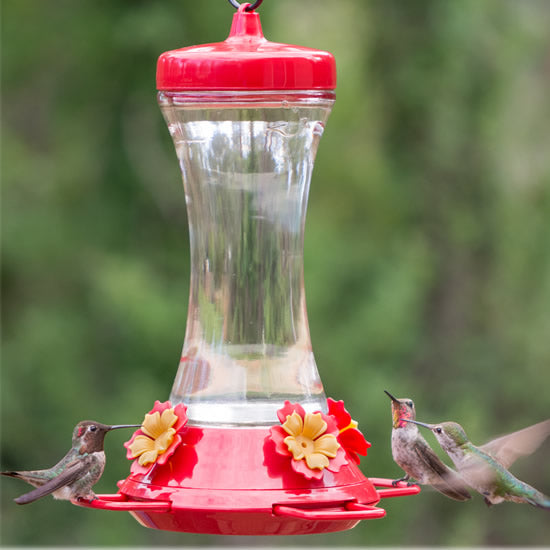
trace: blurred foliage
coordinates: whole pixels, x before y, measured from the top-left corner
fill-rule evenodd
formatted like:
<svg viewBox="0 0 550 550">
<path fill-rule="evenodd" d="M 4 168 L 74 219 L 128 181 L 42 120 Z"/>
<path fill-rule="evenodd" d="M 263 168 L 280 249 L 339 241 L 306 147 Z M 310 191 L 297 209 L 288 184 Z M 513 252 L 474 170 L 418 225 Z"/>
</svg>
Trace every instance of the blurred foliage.
<svg viewBox="0 0 550 550">
<path fill-rule="evenodd" d="M 306 229 L 305 270 L 309 320 L 315 354 L 327 394 L 344 400 L 373 445 L 361 467 L 368 476 L 397 477 L 402 474 L 390 457 L 390 404 L 382 389 L 414 398 L 421 421 L 458 420 L 476 443 L 548 418 L 550 406 L 550 4 L 544 0 L 338 0 L 266 0 L 259 10 L 268 39 L 326 49 L 336 54 L 339 75 L 338 98 L 320 146 L 312 184 Z M 134 422 L 157 399 L 167 398 L 176 371 L 185 328 L 189 275 L 187 219 L 177 160 L 155 99 L 155 60 L 163 50 L 225 39 L 233 12 L 227 1 L 180 2 L 142 1 L 5 0 L 2 4 L 3 347 L 2 352 L 2 469 L 51 466 L 67 448 L 72 427 L 82 417 L 115 423 Z M 466 503 L 455 503 L 426 488 L 419 496 L 383 502 L 389 513 L 384 520 L 364 522 L 349 532 L 303 538 L 229 538 L 163 532 L 142 528 L 127 514 L 92 511 L 47 499 L 19 508 L 11 500 L 27 488 L 14 480 L 2 480 L 1 544 L 58 546 L 234 544 L 367 545 L 544 545 L 550 540 L 548 514 L 528 506 L 505 504 L 487 509 L 479 495 Z M 129 467 L 121 448 L 127 434 L 113 433 L 106 442 L 108 464 L 97 492 L 112 492 Z M 534 455 L 517 463 L 514 473 L 550 494 L 549 442 Z"/>
</svg>

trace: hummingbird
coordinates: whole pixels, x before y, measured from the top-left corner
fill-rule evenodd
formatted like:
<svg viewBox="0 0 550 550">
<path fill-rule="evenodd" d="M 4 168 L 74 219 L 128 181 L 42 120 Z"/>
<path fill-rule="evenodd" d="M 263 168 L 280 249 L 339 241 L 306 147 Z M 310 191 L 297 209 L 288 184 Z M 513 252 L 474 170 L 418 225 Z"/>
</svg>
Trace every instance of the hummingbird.
<svg viewBox="0 0 550 550">
<path fill-rule="evenodd" d="M 443 463 L 424 438 L 416 426 L 408 421 L 416 418 L 414 403 L 410 398 L 397 399 L 387 391 L 383 390 L 391 398 L 393 425 L 391 441 L 393 460 L 406 472 L 405 476 L 394 481 L 394 485 L 401 481 L 408 481 L 412 478 L 421 484 L 429 484 L 444 495 L 455 500 L 462 501 L 469 500 L 471 496 L 465 487 L 464 483 L 455 471 Z"/>
<path fill-rule="evenodd" d="M 85 420 L 78 423 L 73 431 L 71 448 L 63 458 L 55 465 L 49 469 L 26 471 L 10 471 L 0 472 L 3 475 L 21 479 L 37 488 L 13 500 L 18 504 L 27 504 L 49 494 L 53 494 L 54 498 L 64 500 L 82 499 L 93 500 L 97 498 L 91 488 L 100 478 L 105 467 L 104 438 L 106 433 L 114 429 L 133 427 L 137 427 L 141 425 L 106 425 L 98 422 Z"/>
<path fill-rule="evenodd" d="M 550 498 L 510 473 L 507 468 L 518 458 L 532 453 L 550 435 L 550 419 L 493 440 L 480 447 L 475 446 L 468 438 L 462 426 L 454 422 L 445 422 L 438 424 L 425 424 L 412 419 L 407 422 L 413 422 L 431 430 L 444 450 L 449 456 L 465 482 L 483 496 L 488 506 L 506 501 L 528 504 L 550 510 Z"/>
</svg>

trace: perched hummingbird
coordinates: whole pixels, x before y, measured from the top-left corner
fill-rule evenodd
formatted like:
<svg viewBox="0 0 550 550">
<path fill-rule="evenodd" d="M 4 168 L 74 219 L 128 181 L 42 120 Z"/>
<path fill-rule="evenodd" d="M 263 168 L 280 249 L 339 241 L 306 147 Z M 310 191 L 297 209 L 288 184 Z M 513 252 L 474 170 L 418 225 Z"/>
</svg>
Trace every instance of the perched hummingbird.
<svg viewBox="0 0 550 550">
<path fill-rule="evenodd" d="M 470 494 L 465 488 L 465 484 L 454 470 L 444 464 L 432 449 L 414 424 L 407 422 L 415 419 L 416 415 L 413 400 L 406 398 L 398 399 L 385 390 L 392 401 L 392 411 L 393 425 L 391 441 L 393 460 L 407 473 L 404 477 L 394 481 L 394 485 L 400 481 L 408 481 L 413 477 L 418 483 L 432 485 L 436 490 L 453 499 L 463 501 L 470 499 Z"/>
<path fill-rule="evenodd" d="M 21 479 L 37 488 L 15 499 L 16 504 L 26 504 L 52 493 L 55 499 L 69 500 L 80 498 L 90 500 L 97 498 L 91 488 L 100 479 L 105 466 L 104 439 L 106 433 L 114 429 L 130 427 L 137 427 L 141 425 L 107 425 L 92 421 L 82 421 L 76 425 L 73 432 L 71 449 L 56 465 L 48 469 L 29 471 L 14 471 L 0 472 L 4 475 Z"/>
<path fill-rule="evenodd" d="M 550 435 L 550 419 L 493 440 L 483 446 L 477 447 L 470 442 L 464 430 L 458 423 L 446 422 L 439 424 L 425 424 L 412 419 L 407 422 L 413 422 L 431 430 L 445 452 L 449 455 L 458 471 L 467 484 L 480 493 L 488 506 L 506 501 L 529 504 L 550 510 L 550 498 L 511 474 L 507 469 L 518 457 L 532 453 Z"/>
</svg>

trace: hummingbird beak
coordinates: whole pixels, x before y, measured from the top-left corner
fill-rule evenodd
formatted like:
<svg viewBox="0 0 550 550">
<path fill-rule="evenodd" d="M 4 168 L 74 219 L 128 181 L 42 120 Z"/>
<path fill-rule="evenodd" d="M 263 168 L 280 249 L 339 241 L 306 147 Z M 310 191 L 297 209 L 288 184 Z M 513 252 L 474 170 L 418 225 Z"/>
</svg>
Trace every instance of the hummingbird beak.
<svg viewBox="0 0 550 550">
<path fill-rule="evenodd" d="M 390 398 L 393 402 L 398 403 L 400 402 L 392 395 L 386 390 L 383 391 L 390 397 Z"/>
<path fill-rule="evenodd" d="M 425 423 L 410 419 L 403 419 L 404 421 L 416 424 L 422 426 L 431 430 L 433 429 L 433 425 Z"/>
<path fill-rule="evenodd" d="M 122 428 L 141 427 L 141 424 L 128 424 L 124 425 L 116 425 L 110 426 L 109 430 L 112 430 Z"/>
</svg>

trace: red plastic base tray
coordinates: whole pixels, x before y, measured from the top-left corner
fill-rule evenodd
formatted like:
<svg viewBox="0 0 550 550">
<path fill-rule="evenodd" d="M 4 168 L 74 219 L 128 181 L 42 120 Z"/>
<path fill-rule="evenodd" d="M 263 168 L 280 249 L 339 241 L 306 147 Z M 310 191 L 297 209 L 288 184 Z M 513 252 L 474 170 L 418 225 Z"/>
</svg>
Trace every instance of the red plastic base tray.
<svg viewBox="0 0 550 550">
<path fill-rule="evenodd" d="M 394 488 L 390 479 L 366 478 L 350 459 L 336 474 L 326 470 L 321 480 L 308 480 L 291 469 L 288 459 L 277 454 L 265 428 L 206 428 L 190 427 L 194 432 L 195 445 L 181 445 L 167 464 L 155 466 L 148 474 L 133 474 L 119 484 L 119 494 L 99 496 L 98 500 L 90 502 L 79 501 L 74 504 L 99 509 L 128 511 L 145 527 L 184 532 L 232 535 L 288 535 L 332 532 L 353 528 L 360 520 L 380 518 L 386 514 L 385 510 L 376 506 L 381 498 L 418 494 L 420 487 L 401 484 Z"/>
</svg>

